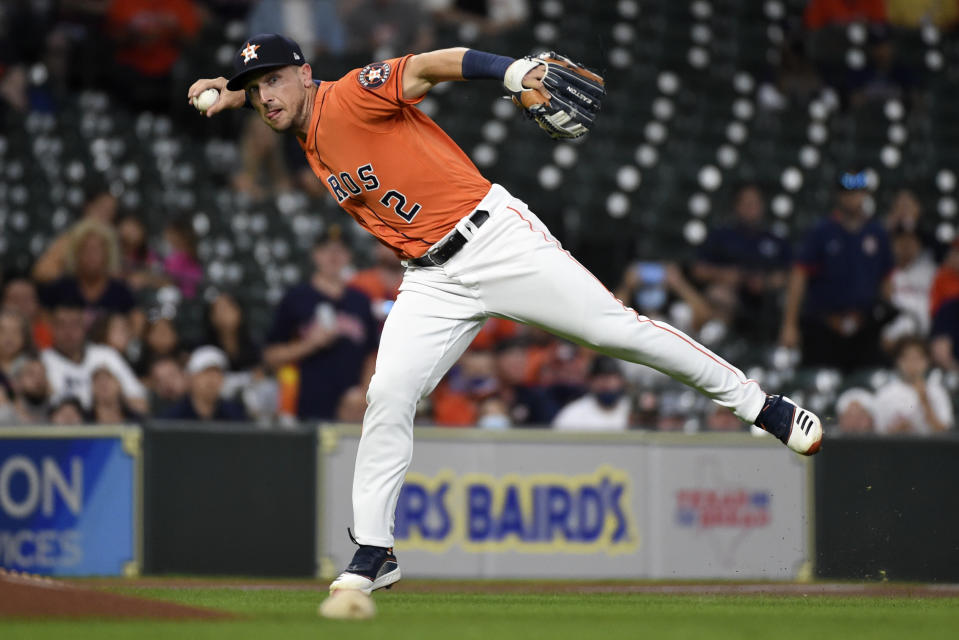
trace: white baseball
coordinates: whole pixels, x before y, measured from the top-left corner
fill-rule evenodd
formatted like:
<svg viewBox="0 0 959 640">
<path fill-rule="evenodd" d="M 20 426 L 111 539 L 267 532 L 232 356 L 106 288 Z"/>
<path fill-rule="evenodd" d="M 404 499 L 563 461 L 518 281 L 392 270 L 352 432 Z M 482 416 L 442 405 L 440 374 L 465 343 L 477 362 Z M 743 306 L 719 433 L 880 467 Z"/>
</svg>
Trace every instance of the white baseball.
<svg viewBox="0 0 959 640">
<path fill-rule="evenodd" d="M 353 589 L 339 589 L 332 592 L 330 596 L 319 605 L 319 614 L 323 617 L 334 619 L 369 619 L 374 617 L 376 613 L 376 607 L 371 597 L 359 590 Z"/>
<path fill-rule="evenodd" d="M 209 88 L 193 98 L 193 104 L 196 109 L 202 113 L 207 111 L 217 100 L 219 96 L 219 91 L 214 88 Z"/>
</svg>

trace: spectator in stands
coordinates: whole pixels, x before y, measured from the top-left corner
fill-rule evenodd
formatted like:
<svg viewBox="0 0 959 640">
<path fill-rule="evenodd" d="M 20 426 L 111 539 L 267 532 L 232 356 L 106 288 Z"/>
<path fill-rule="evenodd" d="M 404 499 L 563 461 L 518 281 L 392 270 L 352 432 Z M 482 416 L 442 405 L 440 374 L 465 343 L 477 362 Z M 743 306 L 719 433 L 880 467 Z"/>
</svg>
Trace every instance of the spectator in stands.
<svg viewBox="0 0 959 640">
<path fill-rule="evenodd" d="M 126 424 L 137 423 L 142 420 L 142 415 L 130 408 L 124 398 L 119 381 L 109 368 L 105 366 L 100 366 L 92 372 L 92 403 L 87 415 L 87 421 L 96 424 Z"/>
<path fill-rule="evenodd" d="M 955 26 L 959 18 L 959 3 L 952 0 L 886 0 L 886 7 L 888 20 L 891 26 L 913 29 L 917 29 L 926 24 L 931 24 L 942 30 L 948 30 Z"/>
<path fill-rule="evenodd" d="M 15 406 L 16 414 L 14 420 L 20 424 L 41 424 L 47 422 L 49 413 L 49 404 L 51 392 L 44 365 L 37 355 L 30 355 L 19 361 L 12 371 L 11 380 L 15 394 L 12 399 Z"/>
<path fill-rule="evenodd" d="M 251 10 L 248 17 L 248 34 L 275 33 L 284 34 L 298 43 L 307 60 L 323 60 L 332 56 L 340 56 L 345 52 L 347 43 L 347 33 L 341 20 L 338 5 L 347 3 L 340 3 L 333 0 L 259 0 Z"/>
<path fill-rule="evenodd" d="M 188 388 L 188 381 L 184 370 L 179 360 L 175 357 L 168 355 L 154 358 L 148 368 L 146 380 L 146 384 L 149 391 L 149 402 L 153 415 L 162 415 L 166 413 L 183 398 Z"/>
<path fill-rule="evenodd" d="M 403 277 L 403 268 L 397 255 L 387 246 L 377 243 L 373 246 L 373 264 L 368 268 L 358 271 L 350 280 L 349 285 L 365 293 L 372 301 L 374 315 L 380 320 L 384 320 L 399 292 L 399 287 Z"/>
<path fill-rule="evenodd" d="M 836 410 L 838 426 L 841 432 L 854 434 L 871 433 L 875 431 L 875 424 L 876 398 L 874 394 L 864 388 L 851 388 L 842 393 L 836 401 Z"/>
<path fill-rule="evenodd" d="M 917 231 L 921 229 L 922 208 L 920 202 L 913 191 L 909 189 L 900 189 L 896 193 L 883 220 L 884 225 L 888 231 L 898 228 L 908 229 Z"/>
<path fill-rule="evenodd" d="M 626 391 L 626 382 L 618 360 L 605 356 L 596 356 L 590 368 L 587 394 L 562 408 L 552 421 L 553 428 L 557 430 L 574 431 L 578 430 L 601 431 L 625 431 L 630 425 L 632 402 Z"/>
<path fill-rule="evenodd" d="M 111 347 L 121 354 L 129 364 L 137 363 L 140 358 L 141 346 L 139 339 L 135 334 L 129 318 L 126 314 L 114 313 L 107 316 L 99 318 L 93 323 L 89 332 L 90 341 L 97 344 L 101 344 Z"/>
<path fill-rule="evenodd" d="M 0 56 L 0 117 L 6 107 L 18 113 L 26 113 L 30 108 L 29 86 L 27 69 L 37 58 L 38 41 L 42 41 L 42 33 L 37 33 L 35 16 L 29 2 L 9 2 L 4 4 L 0 10 L 0 39 L 4 44 Z"/>
<path fill-rule="evenodd" d="M 653 318 L 666 318 L 674 326 L 688 333 L 696 335 L 700 341 L 709 346 L 721 341 L 726 335 L 735 318 L 736 309 L 735 294 L 732 289 L 723 285 L 710 285 L 704 294 L 699 292 L 686 277 L 680 267 L 673 263 L 639 261 L 630 265 L 624 273 L 622 281 L 616 292 L 616 297 L 629 303 L 641 314 Z"/>
<path fill-rule="evenodd" d="M 490 36 L 504 33 L 525 23 L 529 14 L 528 0 L 488 0 L 484 2 L 477 2 L 470 0 L 423 0 L 423 7 L 431 12 L 436 21 L 460 27 L 462 36 L 462 27 L 468 25 L 480 34 Z"/>
<path fill-rule="evenodd" d="M 164 413 L 161 418 L 173 420 L 242 421 L 248 419 L 242 404 L 221 397 L 224 380 L 224 374 L 228 366 L 228 358 L 219 348 L 207 345 L 198 348 L 191 355 L 186 368 L 189 378 L 188 392 L 180 401 Z"/>
<path fill-rule="evenodd" d="M 424 10 L 419 2 L 412 0 L 350 0 L 341 4 L 341 15 L 348 35 L 347 48 L 352 52 L 365 54 L 365 57 L 377 60 L 389 58 L 406 53 L 417 53 L 429 49 L 433 41 L 433 30 L 430 17 Z"/>
<path fill-rule="evenodd" d="M 883 319 L 876 310 L 889 300 L 890 291 L 889 276 L 894 265 L 888 236 L 880 224 L 866 215 L 864 205 L 867 196 L 868 173 L 843 174 L 833 214 L 819 221 L 803 239 L 797 262 L 791 272 L 780 337 L 781 344 L 792 349 L 801 346 L 803 365 L 838 367 L 846 371 L 880 363 L 879 334 Z"/>
<path fill-rule="evenodd" d="M 58 236 L 54 240 L 37 260 L 34 266 L 32 274 L 35 281 L 42 284 L 54 281 L 65 275 L 70 251 L 75 239 L 78 228 L 88 221 L 95 221 L 105 225 L 112 225 L 118 209 L 118 199 L 105 188 L 91 189 L 88 197 L 83 206 L 80 220 Z"/>
<path fill-rule="evenodd" d="M 220 292 L 207 307 L 205 315 L 206 335 L 204 343 L 218 347 L 227 355 L 229 363 L 222 394 L 226 397 L 242 397 L 250 418 L 266 421 L 276 415 L 277 405 L 275 381 L 264 376 L 261 366 L 261 351 L 254 341 L 246 320 L 246 314 L 236 299 L 230 293 Z"/>
<path fill-rule="evenodd" d="M 33 343 L 38 349 L 48 348 L 52 343 L 50 323 L 41 309 L 36 284 L 26 276 L 14 276 L 8 278 L 3 285 L 2 299 L 0 299 L 0 308 L 13 311 L 19 313 L 29 324 Z"/>
<path fill-rule="evenodd" d="M 12 64 L 8 62 L 0 62 L 0 115 L 2 115 L 5 107 L 22 114 L 28 111 L 29 106 L 27 71 L 23 64 Z"/>
<path fill-rule="evenodd" d="M 804 24 L 807 29 L 814 30 L 829 26 L 844 25 L 854 22 L 886 23 L 887 18 L 884 0 L 810 0 L 804 11 Z"/>
<path fill-rule="evenodd" d="M 185 361 L 186 356 L 179 334 L 172 318 L 156 313 L 148 323 L 144 331 L 141 352 L 136 368 L 139 375 L 147 375 L 147 370 L 152 362 L 158 358 L 165 357 L 173 357 Z"/>
<path fill-rule="evenodd" d="M 738 432 L 747 431 L 746 425 L 733 414 L 731 410 L 713 403 L 707 410 L 705 422 L 705 428 L 707 431 Z"/>
<path fill-rule="evenodd" d="M 68 394 L 79 399 L 84 408 L 90 408 L 92 400 L 92 373 L 101 366 L 108 367 L 119 381 L 126 399 L 133 410 L 143 413 L 147 410 L 146 391 L 117 350 L 107 346 L 87 343 L 83 305 L 79 299 L 61 298 L 53 311 L 53 346 L 41 353 L 53 396 L 58 398 Z"/>
<path fill-rule="evenodd" d="M 877 432 L 882 434 L 897 433 L 928 434 L 947 430 L 953 427 L 953 412 L 948 392 L 943 386 L 938 376 L 929 376 L 930 359 L 926 344 L 922 338 L 904 338 L 897 347 L 896 358 L 897 379 L 892 380 L 878 390 L 876 396 Z"/>
<path fill-rule="evenodd" d="M 23 316 L 11 309 L 0 309 L 0 386 L 8 387 L 9 393 L 9 382 L 12 378 L 13 371 L 21 361 L 33 352 L 33 346 L 29 327 Z"/>
<path fill-rule="evenodd" d="M 501 430 L 510 428 L 512 424 L 509 411 L 509 406 L 499 394 L 495 394 L 484 399 L 479 404 L 476 425 L 477 428 L 492 430 Z"/>
<path fill-rule="evenodd" d="M 867 64 L 860 69 L 851 70 L 843 85 L 849 93 L 849 103 L 854 109 L 868 103 L 884 103 L 892 98 L 901 100 L 908 106 L 914 104 L 918 96 L 918 75 L 916 70 L 904 65 L 897 56 L 895 43 L 886 27 L 878 24 L 870 29 Z"/>
<path fill-rule="evenodd" d="M 257 201 L 269 196 L 290 191 L 294 185 L 290 177 L 292 172 L 288 169 L 288 165 L 296 166 L 284 151 L 284 140 L 276 135 L 255 113 L 250 113 L 243 124 L 240 140 L 240 167 L 233 177 L 232 182 L 233 188 Z M 313 182 L 318 182 L 312 172 Z M 304 170 L 311 171 L 307 165 Z M 305 168 L 300 167 L 299 174 Z"/>
<path fill-rule="evenodd" d="M 904 224 L 891 229 L 891 248 L 893 253 L 895 266 L 890 279 L 890 301 L 898 314 L 883 331 L 883 340 L 887 347 L 892 345 L 900 338 L 906 335 L 915 335 L 924 336 L 928 334 L 930 323 L 930 293 L 936 270 L 936 266 L 930 254 L 923 249 L 919 236 L 914 228 L 909 228 Z"/>
<path fill-rule="evenodd" d="M 185 298 L 190 299 L 195 297 L 199 286 L 203 278 L 203 269 L 198 259 L 197 250 L 197 240 L 190 218 L 183 217 L 172 221 L 166 227 L 163 233 L 165 249 L 163 253 L 162 265 L 164 274 L 180 291 Z"/>
<path fill-rule="evenodd" d="M 936 365 L 950 371 L 959 371 L 959 238 L 952 244 L 935 276 L 932 287 L 930 305 L 932 324 L 930 333 L 932 357 Z"/>
<path fill-rule="evenodd" d="M 118 248 L 115 234 L 111 227 L 93 220 L 86 220 L 75 228 L 67 256 L 67 274 L 42 288 L 41 297 L 48 307 L 54 307 L 60 299 L 80 299 L 91 314 L 91 320 L 99 316 L 114 313 L 130 314 L 135 309 L 135 300 L 129 287 L 117 277 L 119 266 Z"/>
<path fill-rule="evenodd" d="M 528 360 L 526 383 L 543 386 L 557 407 L 561 407 L 582 396 L 587 390 L 587 378 L 595 353 L 583 347 L 558 339 L 543 330 L 529 331 L 530 340 L 527 352 Z M 523 326 L 510 323 L 514 327 Z"/>
<path fill-rule="evenodd" d="M 758 184 L 748 183 L 737 189 L 733 205 L 733 220 L 728 224 L 711 228 L 692 268 L 692 278 L 702 286 L 725 289 L 735 300 L 735 326 L 743 334 L 773 339 L 774 331 L 769 320 L 775 313 L 779 297 L 784 289 L 792 257 L 790 247 L 787 241 L 771 232 L 765 222 L 765 201 Z"/>
<path fill-rule="evenodd" d="M 63 426 L 71 426 L 82 425 L 85 421 L 85 408 L 77 397 L 70 395 L 65 395 L 54 400 L 49 409 L 48 416 L 48 422 L 54 425 Z"/>
<path fill-rule="evenodd" d="M 207 307 L 205 316 L 206 336 L 205 343 L 218 347 L 227 355 L 229 362 L 228 370 L 233 372 L 248 371 L 258 367 L 261 361 L 260 351 L 252 337 L 244 311 L 235 298 L 230 293 L 220 292 Z"/>
<path fill-rule="evenodd" d="M 846 55 L 850 45 L 846 32 L 847 26 L 853 23 L 875 25 L 883 25 L 886 19 L 884 0 L 811 0 L 806 7 L 804 15 L 804 24 L 806 28 L 805 47 L 809 58 L 826 84 L 843 90 L 845 97 L 849 79 L 847 73 L 849 68 L 846 62 Z"/>
<path fill-rule="evenodd" d="M 136 290 L 155 285 L 155 275 L 160 266 L 158 258 L 149 246 L 147 229 L 143 220 L 134 213 L 126 213 L 117 220 L 116 227 L 119 242 L 121 267 L 120 272 L 130 288 Z"/>
<path fill-rule="evenodd" d="M 547 389 L 537 384 L 530 384 L 528 376 L 529 364 L 529 350 L 525 340 L 521 338 L 513 338 L 498 343 L 495 348 L 495 359 L 496 373 L 500 386 L 498 396 L 508 405 L 510 419 L 513 424 L 519 426 L 546 426 L 551 423 L 559 408 Z"/>
<path fill-rule="evenodd" d="M 500 391 L 500 384 L 497 377 L 495 356 L 491 350 L 481 349 L 468 349 L 444 378 L 431 395 L 433 422 L 445 426 L 474 426 L 478 420 L 479 408 L 482 401 Z"/>
<path fill-rule="evenodd" d="M 201 27 L 201 13 L 193 0 L 111 0 L 106 10 L 106 33 L 115 46 L 115 61 L 113 72 L 115 95 L 127 101 L 137 110 L 168 111 L 173 97 L 172 74 L 174 65 L 180 57 L 184 46 L 194 39 Z"/>
<path fill-rule="evenodd" d="M 822 80 L 806 53 L 806 44 L 803 38 L 790 35 L 780 44 L 778 64 L 772 65 L 767 80 L 761 83 L 757 91 L 757 105 L 764 110 L 780 111 L 789 106 L 806 105 L 822 88 Z"/>
<path fill-rule="evenodd" d="M 358 384 L 366 386 L 378 335 L 378 324 L 372 314 L 370 300 L 366 295 L 346 284 L 346 271 L 351 259 L 351 252 L 339 225 L 333 225 L 316 240 L 313 252 L 314 272 L 309 280 L 293 287 L 284 295 L 276 309 L 272 325 L 267 335 L 263 357 L 267 366 L 275 370 L 294 364 L 299 370 L 299 388 L 296 415 L 301 419 L 330 419 L 334 417 L 342 395 L 348 389 Z"/>
</svg>

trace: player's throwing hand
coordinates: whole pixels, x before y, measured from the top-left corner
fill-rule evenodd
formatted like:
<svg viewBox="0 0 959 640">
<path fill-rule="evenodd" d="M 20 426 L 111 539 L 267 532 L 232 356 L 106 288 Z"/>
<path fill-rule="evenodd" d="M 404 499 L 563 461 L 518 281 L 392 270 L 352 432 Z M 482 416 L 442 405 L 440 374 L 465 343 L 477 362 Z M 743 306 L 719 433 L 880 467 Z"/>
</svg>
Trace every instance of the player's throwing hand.
<svg viewBox="0 0 959 640">
<path fill-rule="evenodd" d="M 203 113 L 208 117 L 227 109 L 233 109 L 242 107 L 245 103 L 245 95 L 243 91 L 231 91 L 226 88 L 227 84 L 227 79 L 222 77 L 207 79 L 199 79 L 191 85 L 188 91 L 187 99 L 188 103 L 193 104 L 193 99 L 198 96 L 206 90 L 212 88 L 218 90 L 220 95 L 216 102 Z"/>
</svg>

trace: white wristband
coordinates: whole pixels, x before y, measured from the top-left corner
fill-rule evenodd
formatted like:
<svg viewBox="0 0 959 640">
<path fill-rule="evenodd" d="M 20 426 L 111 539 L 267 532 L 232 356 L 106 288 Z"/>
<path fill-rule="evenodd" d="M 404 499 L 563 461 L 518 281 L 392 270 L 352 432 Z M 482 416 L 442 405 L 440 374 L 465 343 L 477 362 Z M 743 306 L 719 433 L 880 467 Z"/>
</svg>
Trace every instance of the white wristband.
<svg viewBox="0 0 959 640">
<path fill-rule="evenodd" d="M 522 83 L 524 77 L 530 70 L 541 64 L 545 64 L 544 61 L 533 58 L 526 57 L 515 60 L 506 70 L 503 83 L 505 88 L 511 92 L 519 92 L 525 89 Z"/>
</svg>

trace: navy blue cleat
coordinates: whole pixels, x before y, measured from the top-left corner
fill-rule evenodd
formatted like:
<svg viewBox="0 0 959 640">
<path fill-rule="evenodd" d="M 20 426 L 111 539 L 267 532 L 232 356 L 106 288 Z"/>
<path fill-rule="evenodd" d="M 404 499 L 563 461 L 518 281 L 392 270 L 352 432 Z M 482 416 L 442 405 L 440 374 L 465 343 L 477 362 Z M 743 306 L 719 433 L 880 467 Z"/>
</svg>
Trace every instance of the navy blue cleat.
<svg viewBox="0 0 959 640">
<path fill-rule="evenodd" d="M 813 413 L 798 406 L 788 398 L 782 395 L 777 396 L 767 395 L 766 401 L 756 420 L 755 424 L 776 437 L 794 451 L 803 455 L 813 455 L 820 450 L 823 437 L 823 431 L 820 419 Z"/>
<path fill-rule="evenodd" d="M 330 584 L 330 593 L 340 589 L 349 589 L 358 590 L 368 595 L 373 591 L 382 588 L 389 588 L 401 578 L 401 573 L 392 548 L 388 548 L 365 545 L 359 545 L 348 568 L 342 573 Z M 356 543 L 351 533 L 350 538 Z"/>
</svg>

